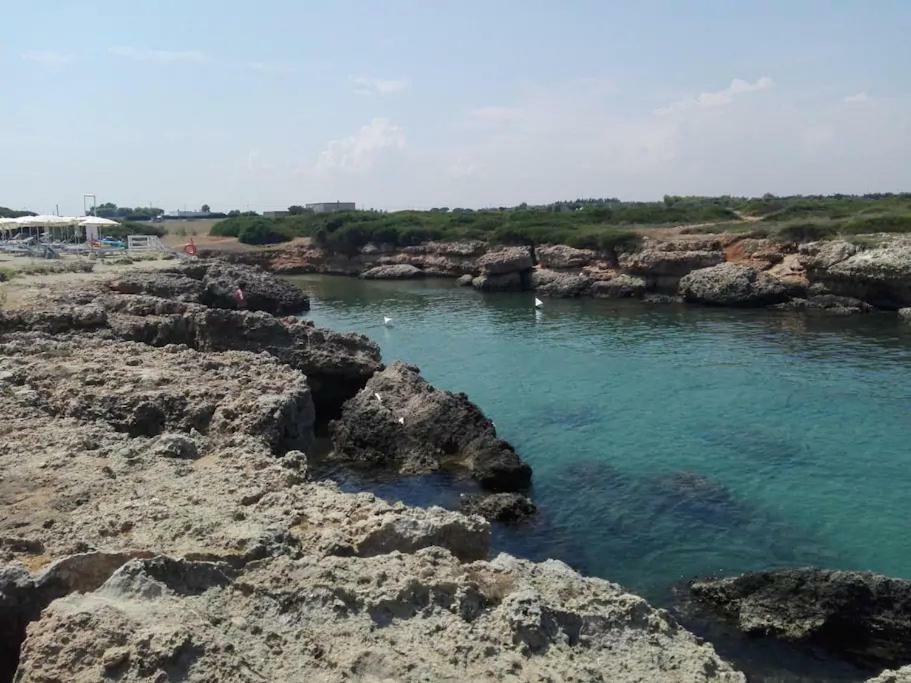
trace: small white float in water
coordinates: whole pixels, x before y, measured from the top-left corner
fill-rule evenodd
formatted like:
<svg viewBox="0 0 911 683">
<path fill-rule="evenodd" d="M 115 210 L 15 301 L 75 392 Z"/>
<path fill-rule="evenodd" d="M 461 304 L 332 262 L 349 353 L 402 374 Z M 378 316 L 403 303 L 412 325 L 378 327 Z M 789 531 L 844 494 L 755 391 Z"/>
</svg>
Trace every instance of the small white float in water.
<svg viewBox="0 0 911 683">
<path fill-rule="evenodd" d="M 388 327 L 393 320 L 392 318 L 384 316 L 383 320 L 384 322 L 383 324 Z"/>
<path fill-rule="evenodd" d="M 537 308 L 539 308 L 543 306 L 543 301 L 537 298 L 534 299 L 536 309 Z"/>
</svg>

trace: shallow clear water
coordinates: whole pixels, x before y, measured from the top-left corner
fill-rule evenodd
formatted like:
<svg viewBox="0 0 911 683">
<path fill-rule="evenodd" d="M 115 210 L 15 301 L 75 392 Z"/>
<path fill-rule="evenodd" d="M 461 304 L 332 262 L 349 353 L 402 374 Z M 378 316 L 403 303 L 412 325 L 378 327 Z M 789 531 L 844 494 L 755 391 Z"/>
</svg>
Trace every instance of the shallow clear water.
<svg viewBox="0 0 911 683">
<path fill-rule="evenodd" d="M 590 300 L 550 300 L 536 313 L 531 293 L 483 295 L 445 281 L 365 282 L 350 278 L 307 276 L 293 279 L 312 294 L 312 311 L 307 316 L 321 326 L 364 333 L 381 345 L 385 362 L 401 359 L 419 366 L 427 379 L 438 387 L 469 394 L 534 469 L 534 497 L 542 513 L 529 527 L 496 530 L 497 547 L 535 558 L 554 556 L 587 573 L 608 578 L 659 603 L 666 602 L 670 585 L 690 577 L 805 564 L 869 570 L 911 579 L 911 414 L 911 329 L 887 314 L 847 318 L 828 318 L 769 312 Z M 373 481 L 373 488 L 383 495 L 416 503 L 455 503 L 457 495 L 441 476 L 417 481 Z M 395 320 L 390 328 L 382 325 L 384 314 Z"/>
</svg>

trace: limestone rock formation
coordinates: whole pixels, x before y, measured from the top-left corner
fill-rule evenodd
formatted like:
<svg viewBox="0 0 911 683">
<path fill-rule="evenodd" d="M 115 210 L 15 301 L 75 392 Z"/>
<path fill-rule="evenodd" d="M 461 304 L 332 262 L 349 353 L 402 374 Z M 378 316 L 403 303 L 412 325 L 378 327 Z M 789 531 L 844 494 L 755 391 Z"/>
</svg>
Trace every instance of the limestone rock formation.
<svg viewBox="0 0 911 683">
<path fill-rule="evenodd" d="M 588 293 L 592 285 L 590 278 L 583 274 L 562 272 L 540 268 L 532 271 L 531 280 L 531 285 L 540 295 L 554 297 L 568 298 L 582 296 Z"/>
<path fill-rule="evenodd" d="M 544 268 L 553 270 L 566 269 L 580 269 L 591 264 L 597 260 L 597 254 L 592 250 L 575 248 L 565 245 L 541 245 L 535 248 L 535 254 L 539 264 Z"/>
<path fill-rule="evenodd" d="M 125 275 L 111 282 L 109 286 L 112 291 L 122 294 L 142 294 L 191 303 L 201 303 L 207 306 L 232 309 L 241 308 L 256 311 L 260 310 L 276 314 L 299 313 L 309 309 L 309 298 L 301 289 L 280 279 L 258 267 L 214 261 L 201 261 L 177 267 L 168 271 L 134 273 Z M 244 299 L 239 300 L 236 293 L 240 288 Z"/>
<path fill-rule="evenodd" d="M 533 516 L 538 509 L 531 500 L 522 494 L 514 493 L 496 493 L 494 494 L 479 494 L 465 495 L 460 502 L 460 509 L 464 514 L 479 515 L 492 521 L 507 522 L 517 522 Z"/>
<path fill-rule="evenodd" d="M 893 240 L 879 247 L 864 249 L 843 241 L 803 244 L 800 249 L 803 261 L 811 280 L 823 282 L 835 294 L 856 297 L 881 308 L 896 309 L 911 305 L 911 240 L 906 238 Z"/>
<path fill-rule="evenodd" d="M 202 351 L 248 350 L 257 353 L 264 352 L 306 374 L 317 410 L 327 419 L 337 413 L 342 403 L 355 394 L 381 365 L 379 347 L 362 335 L 344 334 L 317 328 L 310 322 L 294 318 L 278 318 L 263 312 L 239 311 L 216 309 L 141 296 L 102 297 L 99 302 L 107 312 L 108 324 L 118 337 L 152 345 L 183 344 Z"/>
<path fill-rule="evenodd" d="M 766 274 L 749 267 L 730 263 L 696 270 L 680 279 L 679 292 L 687 301 L 715 305 L 738 306 L 761 306 L 779 303 L 789 298 L 795 292 L 789 285 Z"/>
<path fill-rule="evenodd" d="M 608 280 L 600 280 L 593 283 L 591 289 L 592 295 L 597 298 L 620 298 L 641 297 L 645 294 L 647 287 L 645 280 L 639 277 L 624 274 L 620 274 Z"/>
<path fill-rule="evenodd" d="M 496 275 L 519 272 L 531 269 L 533 265 L 532 253 L 528 247 L 512 246 L 489 251 L 485 253 L 477 259 L 477 267 L 484 275 Z"/>
<path fill-rule="evenodd" d="M 371 378 L 359 393 L 345 404 L 340 418 L 330 425 L 336 457 L 362 465 L 392 467 L 407 473 L 429 472 L 444 467 L 463 467 L 485 487 L 497 490 L 515 490 L 528 486 L 532 470 L 519 457 L 508 443 L 498 438 L 492 424 L 465 395 L 437 390 L 421 377 L 416 367 L 396 362 Z"/>
<path fill-rule="evenodd" d="M 911 322 L 911 307 L 907 307 L 898 310 L 898 314 L 900 318 L 906 321 Z"/>
<path fill-rule="evenodd" d="M 831 315 L 850 315 L 860 313 L 868 313 L 874 309 L 871 305 L 858 299 L 828 294 L 821 294 L 802 298 L 797 298 L 772 306 L 775 310 L 798 311 L 813 313 L 821 313 Z"/>
<path fill-rule="evenodd" d="M 693 271 L 725 263 L 725 256 L 717 239 L 707 239 L 688 238 L 667 241 L 645 240 L 640 249 L 619 255 L 619 265 L 626 273 L 646 278 L 653 288 L 668 291 L 676 290 L 680 278 Z"/>
<path fill-rule="evenodd" d="M 691 585 L 691 592 L 697 600 L 730 619 L 743 632 L 822 646 L 867 662 L 877 662 L 888 666 L 911 663 L 911 581 L 891 578 L 871 573 L 804 568 L 746 574 L 732 578 L 698 581 Z"/>
<path fill-rule="evenodd" d="M 526 279 L 523 277 L 524 273 L 520 272 L 509 272 L 497 274 L 483 274 L 472 279 L 471 285 L 475 288 L 482 291 L 518 291 L 526 288 Z"/>
<path fill-rule="evenodd" d="M 112 430 L 135 436 L 154 436 L 171 431 L 221 434 L 229 424 L 231 432 L 260 436 L 272 449 L 308 447 L 312 439 L 314 408 L 305 377 L 267 357 L 243 353 L 226 353 L 214 359 L 180 347 L 157 349 L 141 344 L 100 339 L 63 339 L 36 333 L 21 332 L 6 335 L 0 344 L 0 371 L 3 385 L 16 394 L 26 397 L 30 405 L 51 415 L 107 424 Z M 188 374 L 196 375 L 191 383 L 187 381 Z"/>
<path fill-rule="evenodd" d="M 491 562 L 461 563 L 443 549 L 425 549 L 412 554 L 392 553 L 370 558 L 278 556 L 235 569 L 229 565 L 161 556 L 128 562 L 91 594 L 74 593 L 53 602 L 29 628 L 18 673 L 20 681 L 106 679 L 134 682 L 150 680 L 247 681 L 449 680 L 674 681 L 743 681 L 744 677 L 722 662 L 712 650 L 641 600 L 604 581 L 583 578 L 558 561 L 531 564 L 503 555 Z"/>
<path fill-rule="evenodd" d="M 424 271 L 410 264 L 394 264 L 377 266 L 361 272 L 360 277 L 364 279 L 412 279 L 424 276 Z"/>
</svg>

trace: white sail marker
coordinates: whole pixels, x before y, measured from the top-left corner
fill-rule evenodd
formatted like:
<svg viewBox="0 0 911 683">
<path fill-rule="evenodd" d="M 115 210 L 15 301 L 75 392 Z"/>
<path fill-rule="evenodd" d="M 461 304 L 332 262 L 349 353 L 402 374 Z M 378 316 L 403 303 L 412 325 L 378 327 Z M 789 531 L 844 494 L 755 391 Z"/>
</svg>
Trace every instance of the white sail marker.
<svg viewBox="0 0 911 683">
<path fill-rule="evenodd" d="M 539 308 L 543 306 L 543 301 L 542 301 L 536 297 L 534 300 L 536 309 L 537 308 Z"/>
</svg>

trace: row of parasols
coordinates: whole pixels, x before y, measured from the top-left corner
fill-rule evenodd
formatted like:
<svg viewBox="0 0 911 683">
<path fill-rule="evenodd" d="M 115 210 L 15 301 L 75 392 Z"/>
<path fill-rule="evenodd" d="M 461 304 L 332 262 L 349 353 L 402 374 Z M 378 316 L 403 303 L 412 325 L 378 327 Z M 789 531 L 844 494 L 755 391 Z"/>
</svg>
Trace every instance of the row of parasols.
<svg viewBox="0 0 911 683">
<path fill-rule="evenodd" d="M 24 216 L 16 218 L 0 218 L 0 229 L 6 229 L 43 227 L 47 228 L 58 227 L 96 226 L 98 227 L 118 225 L 117 221 L 95 216 L 73 217 L 50 215 L 37 215 L 33 216 Z"/>
</svg>

